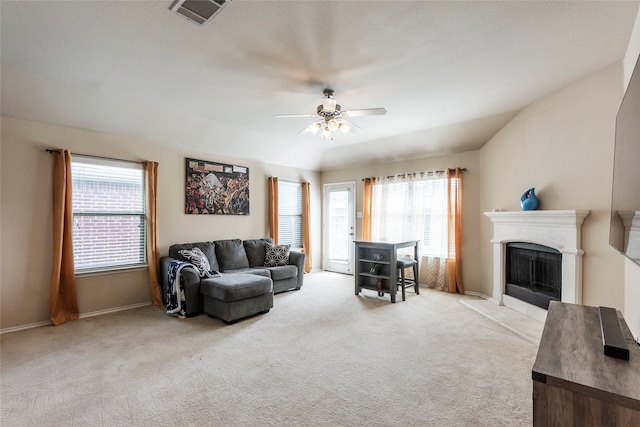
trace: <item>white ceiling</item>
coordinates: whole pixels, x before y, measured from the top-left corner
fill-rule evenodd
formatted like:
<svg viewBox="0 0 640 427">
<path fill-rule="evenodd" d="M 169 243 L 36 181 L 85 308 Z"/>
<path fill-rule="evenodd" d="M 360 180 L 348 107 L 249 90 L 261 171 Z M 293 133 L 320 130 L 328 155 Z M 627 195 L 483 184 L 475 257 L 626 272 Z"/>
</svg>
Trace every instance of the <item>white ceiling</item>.
<svg viewBox="0 0 640 427">
<path fill-rule="evenodd" d="M 368 1 L 234 1 L 208 27 L 201 27 L 168 10 L 172 1 L 0 1 L 1 24 L 1 115 L 63 125 L 190 149 L 205 153 L 252 159 L 315 170 L 331 169 L 380 160 L 390 161 L 478 149 L 526 105 L 623 58 L 638 9 L 639 2 L 603 1 L 484 2 Z M 344 110 L 385 106 L 388 115 L 351 118 L 362 130 L 337 137 L 332 141 L 322 141 L 319 135 L 297 134 L 313 120 L 306 118 L 273 119 L 274 114 L 314 113 L 325 87 L 332 88 Z"/>
</svg>

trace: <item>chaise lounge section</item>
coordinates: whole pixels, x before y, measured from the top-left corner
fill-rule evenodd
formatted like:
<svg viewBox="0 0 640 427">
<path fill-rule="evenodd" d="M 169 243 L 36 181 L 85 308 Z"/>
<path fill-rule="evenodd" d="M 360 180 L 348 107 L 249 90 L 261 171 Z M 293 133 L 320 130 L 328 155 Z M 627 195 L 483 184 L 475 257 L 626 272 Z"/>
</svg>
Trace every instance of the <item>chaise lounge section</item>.
<svg viewBox="0 0 640 427">
<path fill-rule="evenodd" d="M 160 278 L 165 305 L 167 301 L 168 274 L 171 261 L 189 261 L 180 251 L 190 251 L 198 247 L 207 258 L 211 270 L 216 270 L 221 273 L 220 277 L 201 278 L 196 268 L 186 268 L 182 270 L 182 285 L 185 296 L 185 316 L 193 316 L 205 312 L 211 316 L 220 318 L 226 323 L 232 323 L 239 319 L 260 313 L 266 313 L 273 305 L 273 294 L 301 288 L 303 281 L 305 254 L 289 250 L 288 256 L 272 256 L 277 247 L 270 238 L 243 240 L 235 239 L 179 244 L 172 245 L 167 256 L 160 257 Z"/>
</svg>

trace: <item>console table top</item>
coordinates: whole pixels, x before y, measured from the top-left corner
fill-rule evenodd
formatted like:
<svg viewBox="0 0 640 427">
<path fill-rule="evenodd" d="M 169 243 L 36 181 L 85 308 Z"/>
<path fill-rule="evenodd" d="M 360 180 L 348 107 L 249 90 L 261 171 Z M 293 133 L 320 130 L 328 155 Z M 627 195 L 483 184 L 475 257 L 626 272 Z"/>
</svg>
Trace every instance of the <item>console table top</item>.
<svg viewBox="0 0 640 427">
<path fill-rule="evenodd" d="M 604 355 L 599 319 L 598 308 L 553 301 L 550 305 L 537 356 L 532 371 L 533 380 L 573 390 L 586 395 L 620 403 L 626 406 L 640 410 L 640 350 L 620 313 L 618 315 L 630 353 L 630 361 L 618 359 Z"/>
</svg>

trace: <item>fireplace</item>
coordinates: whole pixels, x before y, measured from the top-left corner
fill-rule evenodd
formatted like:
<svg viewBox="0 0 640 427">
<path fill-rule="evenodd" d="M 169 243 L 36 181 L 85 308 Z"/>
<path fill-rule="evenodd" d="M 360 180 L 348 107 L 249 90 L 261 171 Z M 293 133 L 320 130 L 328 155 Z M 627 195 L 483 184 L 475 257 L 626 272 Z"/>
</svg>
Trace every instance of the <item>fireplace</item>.
<svg viewBox="0 0 640 427">
<path fill-rule="evenodd" d="M 520 242 L 506 243 L 505 282 L 505 294 L 547 310 L 549 305 L 550 301 L 561 301 L 562 281 L 562 254 L 557 250 L 546 246 L 530 243 Z"/>
<path fill-rule="evenodd" d="M 581 226 L 589 211 L 563 210 L 537 210 L 533 211 L 488 212 L 484 214 L 490 218 L 494 225 L 493 246 L 493 288 L 491 300 L 500 305 L 505 305 L 531 317 L 544 321 L 547 312 L 540 304 L 548 306 L 546 299 L 578 304 L 582 304 L 582 267 Z M 544 260 L 533 266 L 531 260 L 523 261 L 518 270 L 514 273 L 518 281 L 531 282 L 530 289 L 513 282 L 513 275 L 507 281 L 507 263 L 512 261 L 512 255 L 507 255 L 511 248 L 519 250 L 540 250 L 543 246 L 547 254 L 541 256 Z M 542 274 L 549 276 L 551 283 L 540 284 L 537 277 Z M 550 290 L 549 286 L 559 288 L 559 292 Z"/>
</svg>

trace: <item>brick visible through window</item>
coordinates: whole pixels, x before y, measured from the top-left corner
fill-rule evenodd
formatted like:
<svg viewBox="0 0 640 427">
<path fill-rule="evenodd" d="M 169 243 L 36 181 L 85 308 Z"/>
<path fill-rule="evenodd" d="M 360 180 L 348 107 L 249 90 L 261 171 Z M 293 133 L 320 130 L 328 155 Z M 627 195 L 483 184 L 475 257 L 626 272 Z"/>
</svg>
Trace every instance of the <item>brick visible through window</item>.
<svg viewBox="0 0 640 427">
<path fill-rule="evenodd" d="M 73 235 L 74 260 L 76 272 L 82 272 L 142 265 L 146 264 L 145 245 L 145 201 L 144 180 L 142 164 L 138 163 L 74 155 L 72 159 Z"/>
</svg>

